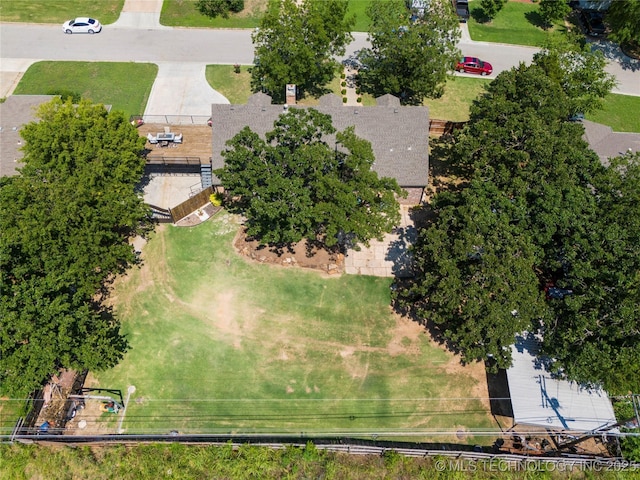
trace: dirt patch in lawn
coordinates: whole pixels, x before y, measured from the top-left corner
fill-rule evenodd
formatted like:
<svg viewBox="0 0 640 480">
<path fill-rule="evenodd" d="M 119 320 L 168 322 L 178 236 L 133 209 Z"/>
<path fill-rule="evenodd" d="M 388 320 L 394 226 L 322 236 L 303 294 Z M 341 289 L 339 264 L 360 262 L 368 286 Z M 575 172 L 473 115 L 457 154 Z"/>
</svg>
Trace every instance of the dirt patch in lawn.
<svg viewBox="0 0 640 480">
<path fill-rule="evenodd" d="M 282 250 L 262 245 L 256 240 L 247 237 L 245 230 L 241 228 L 233 241 L 234 247 L 239 254 L 251 260 L 263 263 L 285 267 L 301 267 L 316 270 L 329 275 L 341 274 L 344 270 L 344 256 L 313 246 L 309 247 L 308 243 L 304 240 Z"/>
</svg>

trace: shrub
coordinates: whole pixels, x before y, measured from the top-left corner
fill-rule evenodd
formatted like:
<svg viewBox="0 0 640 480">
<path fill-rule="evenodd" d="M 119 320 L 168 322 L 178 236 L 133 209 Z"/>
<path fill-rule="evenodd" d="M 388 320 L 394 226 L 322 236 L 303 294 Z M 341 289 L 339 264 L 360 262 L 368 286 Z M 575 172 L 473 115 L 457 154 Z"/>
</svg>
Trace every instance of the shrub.
<svg viewBox="0 0 640 480">
<path fill-rule="evenodd" d="M 237 64 L 237 63 L 233 65 L 234 73 L 238 74 L 241 73 L 241 68 L 240 64 Z"/>
<path fill-rule="evenodd" d="M 358 87 L 357 89 L 356 87 L 356 94 L 360 95 L 361 91 L 362 90 Z"/>
<path fill-rule="evenodd" d="M 357 102 L 360 103 L 362 102 L 362 97 L 357 97 Z"/>
<path fill-rule="evenodd" d="M 342 73 L 340 77 L 341 79 L 345 79 L 346 78 L 346 74 L 344 73 Z"/>
<path fill-rule="evenodd" d="M 345 97 L 343 97 L 343 103 L 347 103 L 348 99 Z"/>
<path fill-rule="evenodd" d="M 342 81 L 344 82 L 341 82 L 341 86 L 344 87 L 346 87 L 347 83 L 346 85 L 346 81 Z"/>
<path fill-rule="evenodd" d="M 215 206 L 222 206 L 223 202 L 223 195 L 219 193 L 214 193 L 210 195 L 210 202 Z"/>
<path fill-rule="evenodd" d="M 345 90 L 347 89 L 342 89 L 341 92 L 342 95 L 345 95 L 347 91 Z"/>
<path fill-rule="evenodd" d="M 73 103 L 79 103 L 81 99 L 81 95 L 79 93 L 66 89 L 52 89 L 46 92 L 47 95 L 59 95 L 64 103 L 69 97 Z"/>
</svg>

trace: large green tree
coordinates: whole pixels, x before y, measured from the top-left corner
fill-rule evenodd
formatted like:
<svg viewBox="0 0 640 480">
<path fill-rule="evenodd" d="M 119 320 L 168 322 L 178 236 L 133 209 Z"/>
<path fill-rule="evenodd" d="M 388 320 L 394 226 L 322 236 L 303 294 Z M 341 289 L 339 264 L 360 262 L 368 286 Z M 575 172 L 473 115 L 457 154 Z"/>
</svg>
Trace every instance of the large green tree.
<svg viewBox="0 0 640 480">
<path fill-rule="evenodd" d="M 491 356 L 498 368 L 510 365 L 510 346 L 518 332 L 537 325 L 550 315 L 541 284 L 556 271 L 563 260 L 563 255 L 590 234 L 594 203 L 591 193 L 590 180 L 598 166 L 597 159 L 581 138 L 581 126 L 566 121 L 568 109 L 564 91 L 538 67 L 521 65 L 517 68 L 501 73 L 472 107 L 470 123 L 445 146 L 446 155 L 452 163 L 467 172 L 469 183 L 460 193 L 439 196 L 434 204 L 437 217 L 433 224 L 421 233 L 415 248 L 415 256 L 422 267 L 411 286 L 396 291 L 400 304 L 438 326 L 444 338 L 460 350 L 465 360 L 478 360 Z"/>
<path fill-rule="evenodd" d="M 399 222 L 399 206 L 395 196 L 403 193 L 394 178 L 379 177 L 372 169 L 374 157 L 370 143 L 356 136 L 352 127 L 337 133 L 332 125 L 330 116 L 313 109 L 290 109 L 288 113 L 281 115 L 264 139 L 247 127 L 228 142 L 228 149 L 223 152 L 225 167 L 216 171 L 235 207 L 247 216 L 247 233 L 258 238 L 264 244 L 274 244 L 280 246 L 297 242 L 304 238 L 331 248 L 367 243 L 371 238 L 379 238 Z M 335 143 L 327 140 L 335 133 Z"/>
<path fill-rule="evenodd" d="M 255 64 L 251 71 L 251 85 L 254 91 L 264 91 L 270 95 L 276 103 L 283 103 L 287 84 L 297 84 L 299 97 L 305 94 L 318 95 L 326 92 L 326 86 L 334 77 L 340 65 L 334 57 L 344 55 L 346 46 L 352 39 L 350 31 L 355 21 L 355 16 L 347 17 L 348 0 L 304 0 L 300 2 L 293 0 L 270 0 L 267 11 L 252 36 L 255 47 Z"/>
<path fill-rule="evenodd" d="M 606 16 L 606 20 L 610 27 L 611 31 L 609 38 L 623 45 L 627 44 L 640 49 L 640 2 L 633 0 L 617 0 L 612 2 Z"/>
<path fill-rule="evenodd" d="M 108 279 L 137 261 L 129 238 L 149 229 L 149 213 L 136 189 L 144 170 L 143 150 L 145 141 L 120 112 L 108 113 L 103 106 L 81 101 L 78 105 L 56 99 L 40 107 L 38 114 L 41 120 L 26 125 L 20 132 L 25 141 L 23 165 L 18 176 L 3 179 L 0 190 L 0 296 L 0 387 L 3 393 L 20 396 L 27 394 L 60 368 L 79 368 L 100 369 L 115 365 L 128 347 L 119 330 L 119 323 L 103 302 Z"/>
<path fill-rule="evenodd" d="M 572 11 L 567 1 L 549 0 L 540 0 L 539 8 L 539 12 L 546 24 L 546 26 L 551 26 L 554 21 L 563 19 L 566 16 Z"/>
<path fill-rule="evenodd" d="M 560 85 L 568 98 L 570 114 L 592 112 L 601 108 L 605 97 L 616 84 L 615 76 L 605 71 L 607 61 L 600 50 L 594 50 L 588 45 L 581 45 L 577 39 L 569 37 L 552 36 L 541 50 L 534 55 L 533 63 L 541 67 L 549 77 Z"/>
<path fill-rule="evenodd" d="M 196 7 L 201 14 L 214 18 L 220 16 L 227 19 L 230 11 L 236 13 L 242 11 L 244 8 L 244 0 L 197 0 Z"/>
<path fill-rule="evenodd" d="M 546 323 L 543 330 L 545 351 L 554 358 L 556 368 L 572 378 L 606 385 L 613 392 L 622 394 L 640 390 L 640 154 L 629 153 L 611 160 L 610 168 L 602 168 L 592 181 L 593 194 L 597 201 L 595 220 L 587 240 L 571 245 L 571 259 L 567 260 L 562 275 L 563 283 L 574 291 L 561 301 L 550 302 L 554 310 L 553 321 Z"/>
<path fill-rule="evenodd" d="M 492 20 L 503 7 L 507 0 L 480 0 L 480 7 L 485 15 L 488 19 Z"/>
<path fill-rule="evenodd" d="M 371 48 L 363 49 L 359 54 L 360 67 L 358 77 L 362 89 L 374 95 L 392 94 L 400 98 L 402 104 L 421 104 L 425 97 L 436 98 L 442 95 L 448 74 L 453 68 L 460 54 L 456 45 L 460 37 L 459 22 L 453 11 L 451 2 L 444 0 L 435 0 L 429 3 L 422 16 L 417 19 L 411 19 L 411 12 L 402 0 L 375 0 L 368 6 L 367 13 L 372 19 L 369 35 Z"/>
</svg>

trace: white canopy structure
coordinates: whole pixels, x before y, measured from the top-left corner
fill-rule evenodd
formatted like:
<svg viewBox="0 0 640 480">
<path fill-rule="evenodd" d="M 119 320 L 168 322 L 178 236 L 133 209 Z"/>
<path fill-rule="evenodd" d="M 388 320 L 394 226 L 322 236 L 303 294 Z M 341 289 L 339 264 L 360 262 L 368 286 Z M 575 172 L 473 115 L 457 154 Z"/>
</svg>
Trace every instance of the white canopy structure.
<svg viewBox="0 0 640 480">
<path fill-rule="evenodd" d="M 512 346 L 513 366 L 506 370 L 515 424 L 523 424 L 570 432 L 591 432 L 606 428 L 616 423 L 616 420 L 611 402 L 606 392 L 599 388 L 588 387 L 572 382 L 555 378 L 545 369 L 545 359 L 538 357 L 540 339 L 532 334 L 526 332 L 516 337 L 516 343 Z"/>
</svg>

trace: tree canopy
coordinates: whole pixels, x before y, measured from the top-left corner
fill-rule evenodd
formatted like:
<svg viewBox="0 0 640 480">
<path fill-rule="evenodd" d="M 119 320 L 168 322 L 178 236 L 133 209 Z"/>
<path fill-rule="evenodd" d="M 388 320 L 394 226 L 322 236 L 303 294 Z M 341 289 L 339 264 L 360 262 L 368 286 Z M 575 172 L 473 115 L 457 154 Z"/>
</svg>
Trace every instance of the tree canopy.
<svg viewBox="0 0 640 480">
<path fill-rule="evenodd" d="M 2 179 L 0 191 L 0 229 L 2 233 L 0 246 L 0 382 L 2 393 L 25 396 L 60 368 L 79 368 L 100 369 L 115 365 L 126 350 L 127 342 L 119 331 L 119 323 L 103 302 L 107 280 L 137 261 L 128 240 L 133 235 L 144 233 L 149 227 L 149 213 L 136 189 L 144 170 L 144 161 L 141 156 L 145 141 L 121 112 L 108 113 L 104 106 L 82 101 L 77 105 L 55 99 L 39 108 L 39 121 L 28 124 L 20 131 L 24 141 L 24 165 L 17 176 Z"/>
<path fill-rule="evenodd" d="M 633 46 L 635 49 L 640 48 L 640 2 L 633 0 L 617 0 L 612 2 L 606 15 L 606 20 L 610 27 L 611 31 L 608 37 L 622 45 Z"/>
<path fill-rule="evenodd" d="M 238 13 L 244 9 L 244 0 L 197 0 L 196 5 L 197 10 L 204 15 L 214 18 L 220 16 L 224 18 L 228 18 L 230 12 Z"/>
<path fill-rule="evenodd" d="M 541 67 L 550 78 L 559 84 L 568 98 L 571 114 L 592 112 L 601 108 L 605 97 L 616 84 L 615 76 L 605 71 L 606 59 L 600 50 L 594 50 L 587 44 L 581 45 L 578 40 L 567 37 L 554 36 L 549 39 L 540 52 L 534 54 L 533 63 Z"/>
<path fill-rule="evenodd" d="M 503 7 L 507 0 L 480 0 L 480 7 L 485 15 L 488 19 L 492 20 Z"/>
<path fill-rule="evenodd" d="M 567 2 L 554 0 L 540 0 L 539 12 L 546 24 L 546 26 L 552 26 L 553 21 L 562 19 L 571 12 L 571 8 Z"/>
<path fill-rule="evenodd" d="M 492 358 L 494 367 L 505 368 L 511 364 L 511 346 L 516 334 L 526 330 L 543 334 L 543 352 L 555 360 L 551 368 L 577 381 L 603 384 L 614 392 L 639 387 L 640 346 L 638 255 L 638 169 L 636 157 L 614 160 L 610 168 L 604 167 L 582 138 L 583 126 L 567 120 L 571 105 L 564 88 L 536 64 L 502 72 L 473 104 L 469 123 L 440 146 L 441 152 L 467 179 L 459 191 L 437 194 L 432 206 L 437 216 L 433 223 L 421 231 L 413 252 L 418 266 L 415 280 L 395 290 L 398 304 L 430 322 L 441 337 L 461 353 L 465 362 Z M 634 218 L 620 226 L 619 218 Z"/>
<path fill-rule="evenodd" d="M 222 182 L 234 208 L 242 212 L 247 218 L 247 233 L 259 239 L 262 244 L 284 245 L 297 242 L 304 238 L 327 247 L 344 247 L 350 244 L 366 243 L 372 238 L 379 238 L 399 222 L 399 206 L 395 196 L 403 193 L 393 178 L 379 177 L 371 168 L 375 159 L 370 143 L 356 136 L 352 127 L 338 133 L 332 125 L 331 117 L 314 109 L 292 109 L 280 116 L 264 139 L 246 127 L 228 142 L 228 148 L 222 153 L 226 165 L 215 172 Z"/>
<path fill-rule="evenodd" d="M 298 3 L 294 0 L 270 0 L 265 14 L 252 37 L 255 48 L 255 64 L 251 71 L 251 85 L 254 91 L 265 91 L 278 103 L 284 103 L 286 84 L 297 84 L 299 98 L 307 93 L 314 95 L 326 93 L 325 85 L 333 79 L 339 66 L 334 57 L 343 55 L 347 44 L 353 39 L 350 32 L 355 22 L 355 16 L 347 17 L 348 0 L 304 0 Z"/>
<path fill-rule="evenodd" d="M 375 0 L 368 6 L 367 13 L 372 19 L 369 35 L 371 48 L 363 49 L 359 54 L 360 67 L 358 77 L 362 90 L 377 96 L 389 93 L 398 96 L 403 104 L 421 104 L 425 97 L 436 98 L 442 95 L 448 72 L 452 71 L 460 54 L 456 46 L 460 36 L 458 19 L 454 14 L 451 2 L 445 0 L 431 1 L 421 17 L 413 18 L 411 12 L 402 0 Z"/>
</svg>

